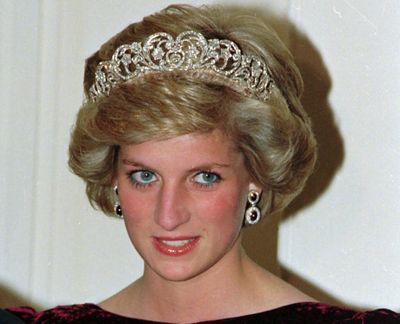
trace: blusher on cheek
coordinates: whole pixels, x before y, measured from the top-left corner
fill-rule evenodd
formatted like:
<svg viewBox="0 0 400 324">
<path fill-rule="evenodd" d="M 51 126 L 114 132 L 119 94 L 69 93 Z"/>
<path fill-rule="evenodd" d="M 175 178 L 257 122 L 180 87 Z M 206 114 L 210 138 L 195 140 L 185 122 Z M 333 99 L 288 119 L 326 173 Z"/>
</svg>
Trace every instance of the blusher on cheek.
<svg viewBox="0 0 400 324">
<path fill-rule="evenodd" d="M 237 193 L 226 191 L 215 196 L 207 205 L 205 214 L 208 219 L 213 222 L 219 224 L 219 226 L 227 227 L 231 224 L 233 225 L 237 223 L 238 215 L 238 209 L 240 204 Z"/>
<path fill-rule="evenodd" d="M 149 218 L 151 212 L 152 204 L 142 195 L 136 193 L 132 190 L 121 190 L 120 199 L 121 204 L 125 218 L 129 219 L 131 222 L 140 223 L 144 221 Z"/>
</svg>

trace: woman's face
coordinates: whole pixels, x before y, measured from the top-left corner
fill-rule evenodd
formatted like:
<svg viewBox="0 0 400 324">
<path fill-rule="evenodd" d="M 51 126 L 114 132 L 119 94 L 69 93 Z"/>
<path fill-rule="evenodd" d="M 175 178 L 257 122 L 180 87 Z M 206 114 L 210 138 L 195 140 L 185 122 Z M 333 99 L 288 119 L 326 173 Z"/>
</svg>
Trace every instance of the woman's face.
<svg viewBox="0 0 400 324">
<path fill-rule="evenodd" d="M 204 134 L 190 134 L 160 141 L 150 141 L 139 144 L 121 145 L 116 179 L 120 201 L 129 237 L 145 262 L 145 270 L 169 280 L 180 281 L 189 279 L 213 269 L 215 265 L 228 265 L 238 256 L 240 248 L 239 235 L 242 226 L 248 191 L 252 189 L 258 189 L 251 181 L 244 164 L 243 155 L 234 149 L 233 142 L 219 131 Z"/>
</svg>

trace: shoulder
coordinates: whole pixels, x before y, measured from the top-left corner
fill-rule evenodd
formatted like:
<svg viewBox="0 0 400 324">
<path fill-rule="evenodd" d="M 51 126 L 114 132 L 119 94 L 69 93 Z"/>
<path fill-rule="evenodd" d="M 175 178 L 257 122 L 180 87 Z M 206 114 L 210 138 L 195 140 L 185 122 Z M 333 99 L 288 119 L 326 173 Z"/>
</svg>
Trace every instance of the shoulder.
<svg viewBox="0 0 400 324">
<path fill-rule="evenodd" d="M 362 312 L 330 305 L 320 303 L 295 288 L 281 279 L 257 266 L 252 266 L 250 269 L 251 278 L 256 278 L 256 283 L 251 290 L 252 292 L 257 291 L 259 292 L 257 300 L 263 301 L 258 307 L 267 311 L 256 312 L 252 315 L 248 315 L 243 323 L 320 323 L 377 323 L 387 324 L 394 323 L 400 324 L 400 314 L 386 309 L 380 309 Z M 273 293 L 271 298 L 271 290 Z"/>
<path fill-rule="evenodd" d="M 89 303 L 84 304 L 78 304 L 61 306 L 38 312 L 29 307 L 19 307 L 6 309 L 7 311 L 27 323 L 96 323 L 107 322 L 111 320 L 116 323 L 123 323 L 128 321 L 128 319 L 105 311 L 96 305 Z M 132 323 L 132 319 L 128 322 Z"/>
<path fill-rule="evenodd" d="M 280 323 L 322 323 L 326 324 L 333 323 L 366 323 L 375 324 L 373 323 L 391 324 L 400 323 L 400 314 L 387 309 L 380 309 L 371 311 L 361 312 L 348 309 L 315 302 L 302 302 L 281 307 L 267 312 L 255 314 L 249 316 L 254 316 L 254 323 L 272 322 L 277 324 Z"/>
<path fill-rule="evenodd" d="M 221 320 L 225 323 L 272 323 L 277 324 L 298 323 L 329 324 L 338 323 L 392 324 L 400 324 L 400 314 L 387 309 L 380 309 L 371 311 L 361 312 L 314 302 L 302 302 L 284 306 L 263 312 L 232 318 Z M 45 311 L 37 312 L 32 308 L 26 307 L 11 308 L 6 310 L 25 323 L 129 323 L 143 323 L 144 321 L 124 317 L 108 312 L 93 304 L 88 303 L 63 306 L 59 306 Z M 18 323 L 19 320 L 7 322 L 8 323 Z"/>
</svg>

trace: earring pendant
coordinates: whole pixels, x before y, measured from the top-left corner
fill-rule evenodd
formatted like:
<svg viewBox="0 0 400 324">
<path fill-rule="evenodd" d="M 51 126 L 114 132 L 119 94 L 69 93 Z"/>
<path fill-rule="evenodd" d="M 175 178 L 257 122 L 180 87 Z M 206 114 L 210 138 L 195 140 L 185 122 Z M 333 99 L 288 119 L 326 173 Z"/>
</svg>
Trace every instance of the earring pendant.
<svg viewBox="0 0 400 324">
<path fill-rule="evenodd" d="M 118 196 L 118 186 L 114 186 L 113 190 L 115 195 L 114 213 L 117 218 L 123 218 L 122 208 L 121 207 Z"/>
<path fill-rule="evenodd" d="M 256 224 L 260 221 L 261 217 L 261 212 L 257 204 L 258 203 L 260 199 L 260 195 L 257 191 L 253 190 L 251 190 L 248 194 L 247 200 L 250 205 L 251 206 L 246 209 L 245 216 L 245 224 L 248 225 L 252 225 Z"/>
</svg>

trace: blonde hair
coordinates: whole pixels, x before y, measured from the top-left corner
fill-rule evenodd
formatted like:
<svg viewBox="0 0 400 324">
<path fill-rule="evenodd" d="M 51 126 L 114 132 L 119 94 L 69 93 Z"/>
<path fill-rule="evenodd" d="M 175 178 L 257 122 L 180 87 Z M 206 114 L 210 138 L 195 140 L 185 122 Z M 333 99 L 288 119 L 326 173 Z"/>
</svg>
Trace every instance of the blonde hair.
<svg viewBox="0 0 400 324">
<path fill-rule="evenodd" d="M 143 40 L 151 34 L 163 31 L 175 36 L 184 31 L 191 30 L 202 33 L 206 38 L 230 39 L 236 43 L 246 55 L 253 54 L 263 59 L 270 68 L 276 86 L 268 101 L 264 102 L 244 95 L 232 82 L 206 71 L 193 73 L 181 71 L 153 73 L 122 84 L 112 90 L 110 95 L 95 102 L 86 102 L 80 109 L 72 135 L 69 150 L 69 165 L 73 172 L 85 180 L 87 193 L 90 203 L 108 214 L 113 214 L 112 184 L 119 146 L 124 143 L 138 143 L 153 139 L 169 138 L 194 132 L 209 132 L 218 128 L 229 136 L 244 155 L 247 168 L 251 176 L 264 188 L 260 204 L 264 215 L 276 212 L 285 207 L 302 189 L 313 168 L 316 157 L 316 144 L 311 129 L 310 122 L 301 105 L 300 98 L 303 88 L 302 79 L 291 55 L 275 33 L 256 17 L 234 14 L 225 8 L 214 6 L 193 7 L 186 5 L 172 5 L 159 12 L 144 18 L 141 22 L 130 25 L 103 45 L 99 50 L 86 61 L 84 87 L 86 95 L 94 81 L 94 72 L 98 63 L 110 59 L 117 46 Z"/>
</svg>

